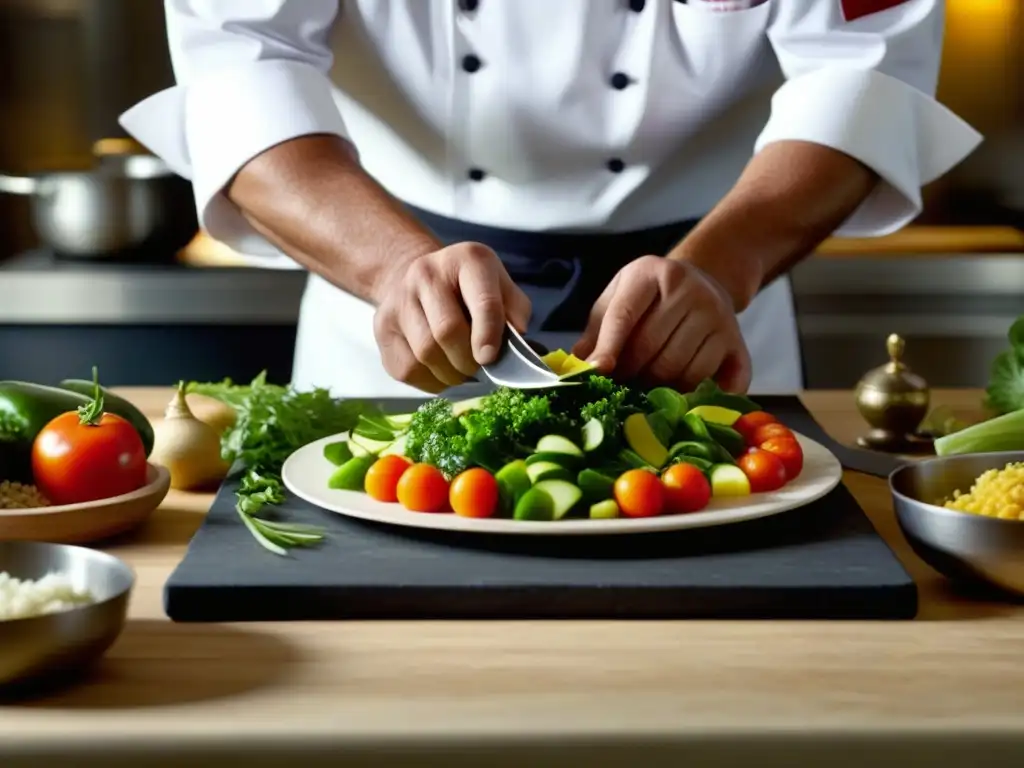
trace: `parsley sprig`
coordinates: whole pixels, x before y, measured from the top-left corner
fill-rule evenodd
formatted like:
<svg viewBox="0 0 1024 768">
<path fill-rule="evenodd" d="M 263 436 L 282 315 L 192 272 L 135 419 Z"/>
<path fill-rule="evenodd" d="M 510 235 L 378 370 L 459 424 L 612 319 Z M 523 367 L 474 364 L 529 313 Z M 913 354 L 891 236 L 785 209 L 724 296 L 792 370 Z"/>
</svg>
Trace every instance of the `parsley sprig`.
<svg viewBox="0 0 1024 768">
<path fill-rule="evenodd" d="M 261 546 L 278 555 L 287 555 L 291 548 L 315 546 L 324 540 L 325 534 L 320 527 L 271 519 L 267 508 L 280 505 L 285 499 L 285 491 L 280 474 L 283 463 L 295 450 L 315 440 L 353 429 L 358 422 L 364 406 L 360 401 L 335 399 L 327 389 L 297 390 L 292 387 L 267 383 L 265 370 L 247 385 L 234 384 L 229 378 L 217 383 L 189 383 L 188 391 L 212 397 L 232 407 L 236 414 L 236 423 L 222 436 L 222 454 L 226 461 L 242 466 L 243 473 L 236 496 L 236 510 L 243 523 Z"/>
</svg>

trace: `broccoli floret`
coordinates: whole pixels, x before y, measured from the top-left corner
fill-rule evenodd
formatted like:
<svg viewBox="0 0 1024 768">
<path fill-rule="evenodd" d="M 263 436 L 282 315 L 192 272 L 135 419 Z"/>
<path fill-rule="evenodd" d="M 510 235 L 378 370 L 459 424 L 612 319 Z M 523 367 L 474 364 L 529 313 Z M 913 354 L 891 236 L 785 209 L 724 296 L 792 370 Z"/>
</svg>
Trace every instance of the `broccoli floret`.
<svg viewBox="0 0 1024 768">
<path fill-rule="evenodd" d="M 439 468 L 445 475 L 452 477 L 470 466 L 468 443 L 465 427 L 459 419 L 454 416 L 451 402 L 440 398 L 429 401 L 420 407 L 413 416 L 406 435 L 405 452 L 412 461 L 429 463 Z"/>
</svg>

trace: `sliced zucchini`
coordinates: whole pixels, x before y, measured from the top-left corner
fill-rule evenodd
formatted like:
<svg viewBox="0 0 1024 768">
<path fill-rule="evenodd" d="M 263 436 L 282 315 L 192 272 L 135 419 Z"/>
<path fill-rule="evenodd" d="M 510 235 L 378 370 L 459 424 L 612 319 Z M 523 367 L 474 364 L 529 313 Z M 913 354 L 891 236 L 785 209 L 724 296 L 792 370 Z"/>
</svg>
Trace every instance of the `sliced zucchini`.
<svg viewBox="0 0 1024 768">
<path fill-rule="evenodd" d="M 404 414 L 395 414 L 386 416 L 387 421 L 396 429 L 400 430 L 406 428 L 411 424 L 414 414 L 412 413 L 408 413 Z"/>
<path fill-rule="evenodd" d="M 563 453 L 545 452 L 539 452 L 530 455 L 525 460 L 526 464 L 530 465 L 542 462 L 546 462 L 556 464 L 572 471 L 577 471 L 584 465 L 583 456 L 575 456 Z"/>
<path fill-rule="evenodd" d="M 514 519 L 522 521 L 554 521 L 554 501 L 550 494 L 542 489 L 532 487 L 516 503 L 513 514 Z"/>
<path fill-rule="evenodd" d="M 559 480 L 570 481 L 572 478 L 572 473 L 563 466 L 552 462 L 540 461 L 531 464 L 527 462 L 526 471 L 528 476 L 534 485 L 546 480 Z"/>
<path fill-rule="evenodd" d="M 615 479 L 596 470 L 590 468 L 581 470 L 577 477 L 577 484 L 586 500 L 591 504 L 613 498 Z"/>
<path fill-rule="evenodd" d="M 452 414 L 457 417 L 471 411 L 478 410 L 484 401 L 486 396 L 477 397 L 455 402 L 452 405 Z"/>
<path fill-rule="evenodd" d="M 512 513 L 520 499 L 531 489 L 532 483 L 527 471 L 527 464 L 521 460 L 516 460 L 505 465 L 494 475 L 498 485 L 502 511 L 506 513 Z"/>
<path fill-rule="evenodd" d="M 601 422 L 596 419 L 590 419 L 582 426 L 582 447 L 585 452 L 592 452 L 600 448 L 604 441 L 605 435 L 605 431 Z"/>
<path fill-rule="evenodd" d="M 538 482 L 531 490 L 540 491 L 547 494 L 552 500 L 553 505 L 552 510 L 554 520 L 560 520 L 582 500 L 582 492 L 577 486 L 567 481 L 555 479 L 549 479 Z"/>
<path fill-rule="evenodd" d="M 550 434 L 542 437 L 538 442 L 536 448 L 536 453 L 545 453 L 564 454 L 582 458 L 584 454 L 582 450 L 574 443 L 570 440 L 560 435 Z"/>
<path fill-rule="evenodd" d="M 367 438 L 356 434 L 351 434 L 348 440 L 350 450 L 354 456 L 378 455 L 392 444 L 394 440 L 376 440 Z"/>
<path fill-rule="evenodd" d="M 404 433 L 395 439 L 390 445 L 380 451 L 379 456 L 394 455 L 405 456 L 405 452 L 407 436 Z"/>
<path fill-rule="evenodd" d="M 618 505 L 614 499 L 608 499 L 592 504 L 589 509 L 589 517 L 592 519 L 613 519 L 620 516 L 620 510 Z"/>
</svg>

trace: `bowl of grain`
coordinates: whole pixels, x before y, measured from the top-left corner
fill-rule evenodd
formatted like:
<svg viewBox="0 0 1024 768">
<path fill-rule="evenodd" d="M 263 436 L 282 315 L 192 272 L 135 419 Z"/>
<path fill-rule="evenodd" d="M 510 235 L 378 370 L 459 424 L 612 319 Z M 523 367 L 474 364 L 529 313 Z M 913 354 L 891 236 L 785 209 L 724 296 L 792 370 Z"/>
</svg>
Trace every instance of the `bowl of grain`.
<svg viewBox="0 0 1024 768">
<path fill-rule="evenodd" d="M 130 596 L 135 580 L 134 572 L 120 559 L 96 550 L 69 545 L 14 541 L 0 543 L 0 690 L 23 685 L 57 681 L 82 670 L 101 657 L 119 636 L 124 626 Z"/>
<path fill-rule="evenodd" d="M 889 478 L 897 520 L 909 544 L 924 561 L 951 579 L 984 582 L 1013 593 L 1024 595 L 1024 451 L 946 456 L 910 463 L 896 470 Z"/>
</svg>

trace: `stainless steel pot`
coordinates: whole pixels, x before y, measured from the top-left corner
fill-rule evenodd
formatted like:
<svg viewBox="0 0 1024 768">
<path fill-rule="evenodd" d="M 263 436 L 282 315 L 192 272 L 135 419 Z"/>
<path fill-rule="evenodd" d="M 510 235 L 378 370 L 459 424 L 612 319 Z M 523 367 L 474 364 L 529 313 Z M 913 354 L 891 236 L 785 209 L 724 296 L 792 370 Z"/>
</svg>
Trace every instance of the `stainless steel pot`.
<svg viewBox="0 0 1024 768">
<path fill-rule="evenodd" d="M 66 257 L 98 258 L 157 252 L 172 255 L 195 235 L 198 228 L 191 185 L 171 171 L 160 158 L 140 152 L 138 146 L 127 140 L 103 140 L 94 149 L 99 161 L 92 169 L 77 171 L 63 171 L 26 176 L 0 175 L 0 192 L 30 196 L 33 226 L 43 245 Z"/>
</svg>

